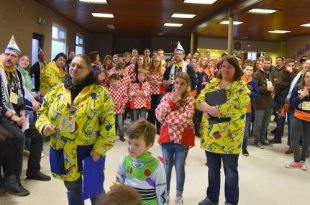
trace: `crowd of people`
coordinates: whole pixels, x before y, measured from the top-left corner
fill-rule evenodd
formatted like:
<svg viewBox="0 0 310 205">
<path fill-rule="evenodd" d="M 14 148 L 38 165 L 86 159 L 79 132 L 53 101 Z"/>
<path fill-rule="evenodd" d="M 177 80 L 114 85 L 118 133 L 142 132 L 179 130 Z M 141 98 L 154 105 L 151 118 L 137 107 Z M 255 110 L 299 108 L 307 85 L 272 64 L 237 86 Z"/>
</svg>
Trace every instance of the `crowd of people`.
<svg viewBox="0 0 310 205">
<path fill-rule="evenodd" d="M 176 190 L 175 205 L 183 204 L 186 159 L 191 147 L 195 146 L 195 136 L 201 138 L 201 147 L 205 152 L 208 169 L 208 186 L 206 196 L 198 205 L 209 205 L 218 204 L 220 189 L 220 171 L 222 162 L 225 173 L 225 204 L 239 204 L 239 182 L 238 165 L 239 153 L 247 157 L 251 155 L 247 149 L 249 137 L 254 136 L 254 144 L 259 150 L 272 143 L 282 143 L 286 120 L 288 124 L 288 149 L 285 154 L 294 154 L 293 160 L 286 167 L 307 170 L 306 159 L 309 154 L 310 136 L 310 56 L 304 56 L 298 61 L 281 57 L 276 57 L 276 66 L 272 67 L 272 59 L 268 56 L 262 56 L 255 61 L 245 60 L 238 56 L 224 55 L 216 59 L 196 53 L 188 58 L 179 42 L 171 59 L 165 59 L 163 49 L 158 49 L 151 54 L 150 49 L 145 49 L 141 56 L 136 48 L 121 55 L 106 55 L 101 63 L 99 51 L 93 51 L 86 55 L 76 55 L 71 51 L 68 56 L 61 52 L 48 64 L 44 52 L 41 48 L 38 55 L 38 62 L 31 66 L 29 57 L 22 54 L 13 36 L 0 58 L 0 83 L 1 87 L 0 116 L 0 186 L 1 194 L 7 192 L 20 196 L 25 196 L 31 193 L 22 185 L 21 177 L 24 148 L 28 148 L 30 152 L 26 177 L 31 180 L 49 181 L 51 177 L 40 172 L 40 163 L 44 137 L 50 140 L 49 160 L 53 177 L 63 180 L 67 191 L 68 205 L 83 205 L 85 199 L 90 197 L 92 204 L 114 204 L 110 200 L 119 201 L 120 192 L 129 194 L 124 199 L 132 199 L 133 204 L 168 204 L 170 197 L 172 169 L 175 165 L 176 179 Z M 115 184 L 111 191 L 103 196 L 105 154 L 112 148 L 117 136 L 120 141 L 127 142 L 128 155 L 120 159 Z M 155 142 L 157 133 L 162 152 L 162 158 L 155 158 L 149 150 Z M 275 138 L 268 139 L 268 129 L 272 114 L 275 116 L 276 128 L 271 131 Z M 95 179 L 86 175 L 92 165 L 98 172 Z M 86 183 L 98 184 L 97 188 L 89 188 Z M 130 126 L 125 130 L 124 120 L 130 121 Z"/>
</svg>

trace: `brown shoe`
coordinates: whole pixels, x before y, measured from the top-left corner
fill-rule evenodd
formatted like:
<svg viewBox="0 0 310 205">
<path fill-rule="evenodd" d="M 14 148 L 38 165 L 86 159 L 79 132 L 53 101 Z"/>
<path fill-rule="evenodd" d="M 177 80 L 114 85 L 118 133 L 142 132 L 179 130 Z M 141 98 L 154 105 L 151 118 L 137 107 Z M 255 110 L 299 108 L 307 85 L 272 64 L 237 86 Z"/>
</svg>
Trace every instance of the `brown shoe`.
<svg viewBox="0 0 310 205">
<path fill-rule="evenodd" d="M 292 148 L 290 146 L 289 149 L 284 153 L 287 154 L 292 154 L 293 152 Z"/>
</svg>

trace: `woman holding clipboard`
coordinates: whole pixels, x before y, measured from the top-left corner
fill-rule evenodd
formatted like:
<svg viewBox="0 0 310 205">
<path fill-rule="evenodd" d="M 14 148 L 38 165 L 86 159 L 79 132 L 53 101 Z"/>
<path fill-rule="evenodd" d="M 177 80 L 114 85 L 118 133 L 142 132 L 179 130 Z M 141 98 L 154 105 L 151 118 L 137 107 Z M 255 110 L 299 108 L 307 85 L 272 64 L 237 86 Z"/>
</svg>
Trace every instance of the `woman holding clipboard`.
<svg viewBox="0 0 310 205">
<path fill-rule="evenodd" d="M 220 174 L 221 164 L 223 161 L 225 176 L 225 190 L 226 204 L 238 204 L 239 197 L 238 176 L 238 159 L 242 144 L 244 133 L 247 106 L 250 100 L 246 83 L 241 81 L 242 71 L 235 57 L 228 56 L 222 59 L 220 63 L 220 69 L 218 77 L 212 80 L 201 92 L 196 101 L 196 107 L 205 113 L 202 120 L 201 135 L 201 147 L 206 151 L 208 167 L 208 178 L 209 184 L 206 198 L 199 203 L 199 205 L 209 205 L 218 204 L 219 200 L 220 186 Z"/>
</svg>

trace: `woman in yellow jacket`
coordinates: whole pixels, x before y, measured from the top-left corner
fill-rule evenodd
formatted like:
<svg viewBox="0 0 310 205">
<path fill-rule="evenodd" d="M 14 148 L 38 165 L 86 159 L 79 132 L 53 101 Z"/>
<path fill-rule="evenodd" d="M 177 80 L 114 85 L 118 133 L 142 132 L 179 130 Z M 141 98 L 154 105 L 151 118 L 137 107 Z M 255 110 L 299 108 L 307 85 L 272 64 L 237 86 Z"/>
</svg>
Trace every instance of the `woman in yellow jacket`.
<svg viewBox="0 0 310 205">
<path fill-rule="evenodd" d="M 247 106 L 250 100 L 246 84 L 240 80 L 242 73 L 237 60 L 235 57 L 225 57 L 220 63 L 220 71 L 219 76 L 211 81 L 200 94 L 196 101 L 197 108 L 204 112 L 204 116 L 202 120 L 201 141 L 201 147 L 206 151 L 208 167 L 209 168 L 208 177 L 209 185 L 207 191 L 207 195 L 205 199 L 198 204 L 201 205 L 211 205 L 218 204 L 219 200 L 220 186 L 220 177 L 221 161 L 223 161 L 225 176 L 225 189 L 226 205 L 233 205 L 238 204 L 239 195 L 238 178 L 238 161 L 239 153 L 241 149 L 244 135 Z M 227 100 L 224 104 L 213 106 L 210 105 L 205 102 L 205 95 L 211 92 L 221 90 L 219 89 L 224 89 Z"/>
<path fill-rule="evenodd" d="M 69 205 L 77 205 L 84 204 L 82 197 L 82 180 L 83 170 L 82 161 L 86 159 L 95 161 L 96 162 L 105 156 L 107 151 L 112 148 L 115 138 L 115 125 L 113 101 L 109 93 L 104 87 L 97 84 L 94 76 L 91 70 L 91 63 L 88 57 L 83 55 L 73 59 L 69 69 L 69 75 L 66 76 L 63 83 L 53 88 L 44 98 L 42 106 L 39 112 L 39 117 L 36 123 L 37 130 L 45 136 L 50 136 L 50 163 L 53 176 L 64 181 L 67 191 Z M 93 204 L 98 193 L 96 193 L 90 197 Z M 102 180 L 102 188 L 103 186 L 103 178 Z"/>
<path fill-rule="evenodd" d="M 49 63 L 41 70 L 40 81 L 40 90 L 42 93 L 44 95 L 48 93 L 50 89 L 59 84 L 62 83 L 66 73 L 64 69 L 65 69 L 66 62 L 67 60 L 67 56 L 63 53 L 58 53 L 53 60 Z"/>
</svg>

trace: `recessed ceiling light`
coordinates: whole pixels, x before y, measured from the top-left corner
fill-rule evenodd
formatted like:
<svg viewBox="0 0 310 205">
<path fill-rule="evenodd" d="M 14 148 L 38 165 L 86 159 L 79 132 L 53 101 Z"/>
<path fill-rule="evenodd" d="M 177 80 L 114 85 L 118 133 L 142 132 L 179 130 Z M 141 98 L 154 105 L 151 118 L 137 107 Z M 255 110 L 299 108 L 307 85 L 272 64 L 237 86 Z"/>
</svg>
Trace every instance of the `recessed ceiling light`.
<svg viewBox="0 0 310 205">
<path fill-rule="evenodd" d="M 175 13 L 170 17 L 175 18 L 193 18 L 197 15 L 193 14 L 185 14 L 179 13 Z"/>
<path fill-rule="evenodd" d="M 79 0 L 80 2 L 85 3 L 100 4 L 107 4 L 107 1 L 105 0 Z"/>
<path fill-rule="evenodd" d="M 276 12 L 278 10 L 270 9 L 263 9 L 255 8 L 250 10 L 249 9 L 248 13 L 263 14 L 271 14 Z"/>
<path fill-rule="evenodd" d="M 200 4 L 212 4 L 218 0 L 185 0 L 184 3 Z"/>
<path fill-rule="evenodd" d="M 310 23 L 306 23 L 306 24 L 299 25 L 305 27 L 310 27 Z"/>
<path fill-rule="evenodd" d="M 267 32 L 271 33 L 275 33 L 282 34 L 291 32 L 292 31 L 284 30 L 272 30 Z"/>
<path fill-rule="evenodd" d="M 93 13 L 91 14 L 95 17 L 104 18 L 114 18 L 113 14 L 103 13 Z"/>
<path fill-rule="evenodd" d="M 184 24 L 174 23 L 165 23 L 164 26 L 169 27 L 180 27 Z"/>
<path fill-rule="evenodd" d="M 112 30 L 116 28 L 115 27 L 113 24 L 107 24 L 107 27 Z"/>
<path fill-rule="evenodd" d="M 237 21 L 233 21 L 233 25 L 239 25 L 243 23 L 244 22 Z M 227 21 L 223 21 L 219 23 L 222 24 L 228 25 L 229 23 L 229 21 L 225 20 Z"/>
</svg>

